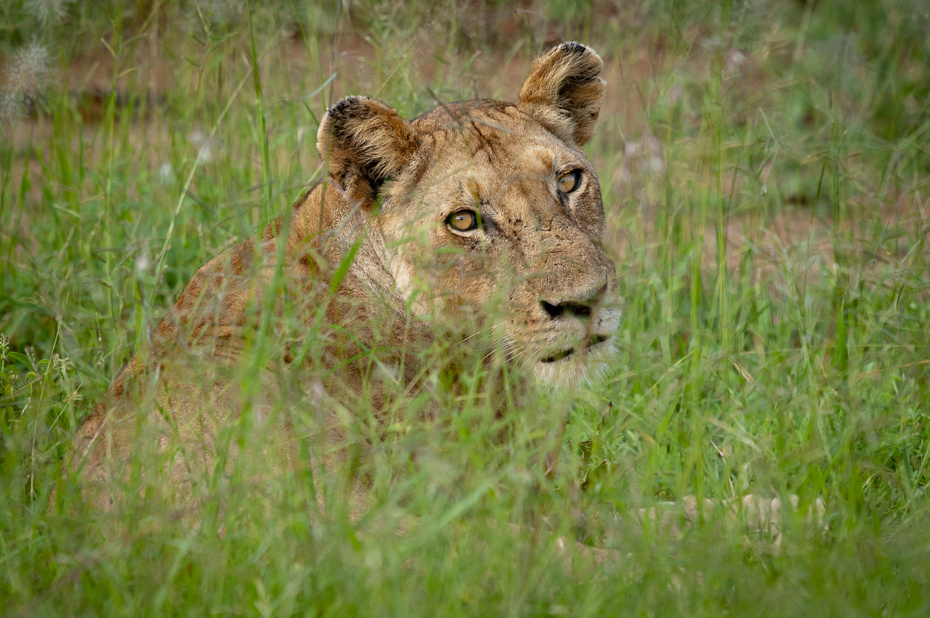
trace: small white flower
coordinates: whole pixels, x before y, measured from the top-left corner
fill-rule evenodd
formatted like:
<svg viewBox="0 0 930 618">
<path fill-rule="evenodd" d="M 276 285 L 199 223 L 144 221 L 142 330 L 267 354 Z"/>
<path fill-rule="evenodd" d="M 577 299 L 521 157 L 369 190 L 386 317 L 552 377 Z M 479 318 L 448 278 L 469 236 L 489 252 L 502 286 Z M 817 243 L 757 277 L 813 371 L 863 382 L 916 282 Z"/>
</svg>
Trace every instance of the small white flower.
<svg viewBox="0 0 930 618">
<path fill-rule="evenodd" d="M 147 253 L 143 252 L 136 256 L 135 263 L 135 271 L 137 276 L 143 275 L 148 271 L 151 264 L 149 257 Z"/>
<path fill-rule="evenodd" d="M 739 73 L 742 66 L 748 59 L 745 53 L 739 50 L 730 50 L 726 55 L 724 63 L 724 72 L 728 75 L 734 75 Z"/>
<path fill-rule="evenodd" d="M 26 2 L 25 6 L 26 10 L 38 20 L 42 26 L 46 27 L 56 25 L 63 20 L 67 11 L 65 6 L 73 0 L 32 0 Z"/>
<path fill-rule="evenodd" d="M 200 165 L 208 163 L 212 161 L 213 157 L 213 153 L 209 143 L 205 143 L 200 149 L 197 156 L 196 162 Z"/>
<path fill-rule="evenodd" d="M 18 121 L 24 115 L 23 97 L 17 92 L 0 92 L 0 124 L 11 125 Z"/>
<path fill-rule="evenodd" d="M 43 89 L 47 80 L 51 73 L 48 50 L 37 41 L 33 41 L 26 47 L 19 50 L 14 61 L 12 68 L 9 74 L 9 82 L 15 92 L 28 95 L 35 95 Z"/>
<path fill-rule="evenodd" d="M 198 152 L 196 161 L 198 165 L 209 163 L 214 159 L 215 154 L 222 146 L 222 141 L 217 138 L 211 136 L 199 129 L 194 129 L 188 136 L 189 143 L 198 148 Z"/>
<path fill-rule="evenodd" d="M 170 162 L 162 163 L 157 172 L 157 181 L 164 186 L 169 185 L 174 182 L 175 176 L 173 166 Z"/>
</svg>

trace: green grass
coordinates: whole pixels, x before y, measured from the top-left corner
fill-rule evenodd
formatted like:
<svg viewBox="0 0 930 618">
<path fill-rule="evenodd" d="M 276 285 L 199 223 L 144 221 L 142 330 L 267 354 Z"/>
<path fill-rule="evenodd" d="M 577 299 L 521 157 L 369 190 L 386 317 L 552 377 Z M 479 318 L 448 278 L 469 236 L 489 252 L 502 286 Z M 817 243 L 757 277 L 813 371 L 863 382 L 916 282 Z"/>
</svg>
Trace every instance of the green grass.
<svg viewBox="0 0 930 618">
<path fill-rule="evenodd" d="M 365 1 L 325 9 L 299 3 L 267 5 L 167 2 L 68 4 L 65 22 L 40 22 L 32 3 L 13 1 L 0 8 L 0 48 L 11 102 L 39 92 L 32 114 L 13 119 L 0 146 L 0 329 L 6 337 L 0 351 L 0 605 L 10 615 L 134 614 L 403 615 L 925 615 L 930 607 L 930 501 L 930 255 L 928 251 L 930 20 L 922 1 L 549 3 L 525 9 L 490 1 L 455 10 L 449 3 Z M 359 465 L 372 479 L 373 506 L 360 522 L 344 509 L 348 480 L 315 478 L 305 458 L 283 473 L 254 458 L 238 458 L 227 472 L 203 479 L 197 510 L 146 494 L 160 482 L 144 456 L 131 466 L 129 499 L 113 513 L 93 512 L 60 469 L 72 436 L 129 357 L 147 346 L 150 333 L 199 265 L 285 211 L 322 167 L 313 146 L 325 107 L 347 94 L 370 94 L 412 117 L 442 101 L 484 96 L 513 99 L 536 51 L 553 38 L 589 42 L 605 59 L 609 102 L 587 152 L 599 172 L 626 313 L 618 334 L 623 357 L 603 381 L 575 395 L 534 391 L 511 400 L 508 418 L 496 419 L 478 362 L 463 365 L 463 390 L 395 394 L 387 437 L 363 450 L 368 423 L 359 424 Z M 706 522 L 673 539 L 653 528 L 634 535 L 627 513 L 639 507 L 692 495 L 720 500 L 751 494 L 799 497 L 802 513 L 787 514 L 778 551 L 765 536 L 708 517 Z M 313 352 L 327 325 L 308 331 L 286 321 L 262 324 L 234 381 L 256 396 L 278 331 L 302 340 L 308 371 L 280 376 L 277 386 L 286 395 L 320 374 Z M 595 568 L 583 559 L 567 570 L 547 539 L 552 534 L 616 549 L 616 557 Z M 312 400 L 281 396 L 274 409 L 297 426 L 309 426 Z M 225 446 L 261 448 L 246 415 L 224 432 Z M 46 50 L 50 72 L 37 90 L 14 67 L 41 69 L 29 48 Z M 802 512 L 818 499 L 824 503 L 826 528 L 811 530 Z M 438 407 L 449 414 L 431 425 L 416 421 L 417 411 Z M 555 479 L 545 478 L 542 461 L 551 450 L 561 453 Z M 104 92 L 96 112 L 75 90 Z M 328 493 L 326 513 L 316 506 L 321 487 Z M 661 147 L 650 165 L 648 135 Z M 353 414 L 368 420 L 372 409 L 363 403 Z M 514 535 L 506 523 L 527 524 Z"/>
</svg>

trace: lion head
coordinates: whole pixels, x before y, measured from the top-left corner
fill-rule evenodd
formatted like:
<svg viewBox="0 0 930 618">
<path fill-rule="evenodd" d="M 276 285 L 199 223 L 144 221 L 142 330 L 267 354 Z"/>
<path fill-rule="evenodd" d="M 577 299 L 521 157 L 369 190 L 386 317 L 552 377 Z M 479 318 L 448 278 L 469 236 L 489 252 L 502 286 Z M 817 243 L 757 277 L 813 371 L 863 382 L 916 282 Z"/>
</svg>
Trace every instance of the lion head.
<svg viewBox="0 0 930 618">
<path fill-rule="evenodd" d="M 604 63 L 594 51 L 575 42 L 556 46 L 536 60 L 515 104 L 485 99 L 442 105 L 409 122 L 388 106 L 367 97 L 344 98 L 329 110 L 318 132 L 318 151 L 327 160 L 329 175 L 338 186 L 347 216 L 353 206 L 368 214 L 371 230 L 367 259 L 380 261 L 398 303 L 420 318 L 438 315 L 495 331 L 508 359 L 530 368 L 538 380 L 562 386 L 575 384 L 592 370 L 603 368 L 613 352 L 613 339 L 621 314 L 614 267 L 602 246 L 605 218 L 597 173 L 580 148 L 591 138 L 607 87 L 599 75 Z M 492 298 L 497 298 L 501 316 L 488 325 L 481 315 Z"/>
</svg>

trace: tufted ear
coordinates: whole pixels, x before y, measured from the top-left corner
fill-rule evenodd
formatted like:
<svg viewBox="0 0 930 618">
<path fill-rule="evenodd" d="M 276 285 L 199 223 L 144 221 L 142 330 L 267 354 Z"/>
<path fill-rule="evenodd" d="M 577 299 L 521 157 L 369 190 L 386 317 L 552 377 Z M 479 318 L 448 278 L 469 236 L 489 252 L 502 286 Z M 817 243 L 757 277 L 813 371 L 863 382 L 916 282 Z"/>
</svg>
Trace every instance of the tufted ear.
<svg viewBox="0 0 930 618">
<path fill-rule="evenodd" d="M 343 99 L 328 110 L 319 128 L 317 139 L 317 150 L 321 157 L 328 160 L 329 175 L 349 192 L 374 197 L 382 183 L 390 176 L 399 173 L 408 163 L 417 149 L 417 142 L 407 121 L 400 117 L 396 110 L 371 98 L 359 96 Z"/>
<path fill-rule="evenodd" d="M 592 137 L 596 121 L 606 94 L 606 83 L 599 77 L 604 62 L 591 48 L 570 41 L 554 47 L 537 59 L 519 94 L 519 108 L 529 114 L 563 141 L 581 147 Z"/>
</svg>

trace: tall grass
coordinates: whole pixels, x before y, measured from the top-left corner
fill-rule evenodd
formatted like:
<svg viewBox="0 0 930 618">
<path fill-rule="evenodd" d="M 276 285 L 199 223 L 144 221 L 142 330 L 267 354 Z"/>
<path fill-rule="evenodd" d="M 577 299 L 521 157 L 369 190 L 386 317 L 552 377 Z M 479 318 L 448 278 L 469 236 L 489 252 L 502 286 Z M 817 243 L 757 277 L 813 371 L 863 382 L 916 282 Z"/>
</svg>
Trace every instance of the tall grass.
<svg viewBox="0 0 930 618">
<path fill-rule="evenodd" d="M 7 3 L 0 10 L 5 138 L 0 145 L 0 478 L 0 602 L 9 615 L 129 613 L 366 614 L 924 615 L 930 602 L 927 484 L 930 480 L 930 324 L 927 199 L 930 62 L 927 9 L 917 0 L 816 3 L 725 2 L 474 4 L 374 1 L 320 6 L 165 1 L 160 3 Z M 516 392 L 505 379 L 508 415 L 501 419 L 479 357 L 460 359 L 459 389 L 440 382 L 416 394 L 397 387 L 377 435 L 369 391 L 357 395 L 356 473 L 371 480 L 372 505 L 361 519 L 347 509 L 352 477 L 315 475 L 311 461 L 325 445 L 303 440 L 291 467 L 242 456 L 202 479 L 194 506 L 155 495 L 164 483 L 152 458 L 133 461 L 125 504 L 105 514 L 82 504 L 72 478 L 61 473 L 70 440 L 131 354 L 147 352 L 152 331 L 198 266 L 284 212 L 322 168 L 313 146 L 325 107 L 347 94 L 370 94 L 412 117 L 447 99 L 514 96 L 535 52 L 552 39 L 589 42 L 605 59 L 609 101 L 587 152 L 599 172 L 626 313 L 618 334 L 623 354 L 607 378 L 578 393 Z M 324 376 L 318 348 L 333 329 L 320 319 L 309 329 L 285 313 L 281 323 L 259 322 L 244 359 L 226 378 L 254 401 L 266 397 L 298 436 L 312 433 Z M 799 499 L 799 509 L 785 509 L 780 544 L 711 513 L 681 536 L 630 521 L 635 509 L 691 495 L 724 501 L 747 494 Z M 263 429 L 246 413 L 224 431 L 219 451 L 263 448 Z M 548 539 L 560 536 L 616 551 L 598 566 L 579 557 L 570 567 Z M 291 342 L 306 371 L 266 373 L 281 341 Z M 824 526 L 810 526 L 807 513 L 818 499 L 825 506 Z M 438 364 L 463 351 L 451 346 L 427 351 Z M 448 412 L 430 424 L 418 420 L 425 408 Z M 555 451 L 560 465 L 549 479 L 543 462 Z M 52 75 L 35 62 L 43 49 Z"/>
</svg>

